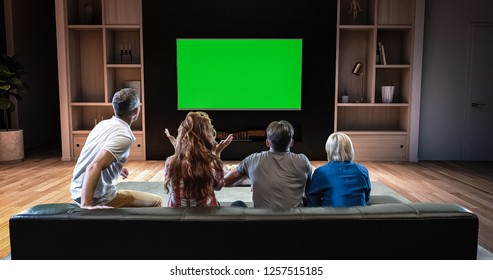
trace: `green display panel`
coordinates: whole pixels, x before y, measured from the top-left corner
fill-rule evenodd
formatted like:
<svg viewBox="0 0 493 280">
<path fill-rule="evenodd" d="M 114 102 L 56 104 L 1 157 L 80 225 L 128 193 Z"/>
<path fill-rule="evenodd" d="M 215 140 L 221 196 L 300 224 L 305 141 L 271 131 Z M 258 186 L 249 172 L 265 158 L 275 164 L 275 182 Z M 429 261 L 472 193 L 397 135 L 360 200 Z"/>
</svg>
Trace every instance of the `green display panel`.
<svg viewBox="0 0 493 280">
<path fill-rule="evenodd" d="M 301 110 L 302 58 L 302 39 L 177 39 L 177 60 L 178 110 Z"/>
</svg>

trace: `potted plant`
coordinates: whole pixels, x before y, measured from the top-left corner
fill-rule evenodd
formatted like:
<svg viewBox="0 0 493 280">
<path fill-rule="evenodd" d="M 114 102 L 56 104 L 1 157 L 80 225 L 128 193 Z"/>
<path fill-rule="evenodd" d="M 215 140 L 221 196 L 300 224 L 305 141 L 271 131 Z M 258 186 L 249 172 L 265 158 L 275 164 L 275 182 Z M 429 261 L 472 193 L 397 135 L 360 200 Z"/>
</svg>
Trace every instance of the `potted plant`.
<svg viewBox="0 0 493 280">
<path fill-rule="evenodd" d="M 0 147 L 2 151 L 0 154 L 0 162 L 11 162 L 22 161 L 24 158 L 23 129 L 12 129 L 11 122 L 11 115 L 15 108 L 15 103 L 12 103 L 13 99 L 20 101 L 22 100 L 22 95 L 29 86 L 22 81 L 22 77 L 25 73 L 24 68 L 21 63 L 18 62 L 18 55 L 9 56 L 2 53 L 0 60 L 0 137 Z"/>
<path fill-rule="evenodd" d="M 341 97 L 341 103 L 347 103 L 349 102 L 349 98 L 348 91 L 349 90 L 345 89 L 343 95 Z"/>
</svg>

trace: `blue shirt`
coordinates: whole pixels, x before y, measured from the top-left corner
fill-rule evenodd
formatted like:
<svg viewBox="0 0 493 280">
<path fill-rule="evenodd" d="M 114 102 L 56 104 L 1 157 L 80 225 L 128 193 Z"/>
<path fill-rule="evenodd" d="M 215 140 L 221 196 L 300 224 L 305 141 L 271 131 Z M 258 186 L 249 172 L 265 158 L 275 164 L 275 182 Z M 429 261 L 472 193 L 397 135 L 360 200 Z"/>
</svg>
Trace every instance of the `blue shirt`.
<svg viewBox="0 0 493 280">
<path fill-rule="evenodd" d="M 314 170 L 311 184 L 306 189 L 307 207 L 325 206 L 336 207 L 361 206 L 367 205 L 369 198 L 371 189 L 371 185 L 367 168 L 360 164 L 348 161 L 344 162 L 332 161 Z"/>
</svg>

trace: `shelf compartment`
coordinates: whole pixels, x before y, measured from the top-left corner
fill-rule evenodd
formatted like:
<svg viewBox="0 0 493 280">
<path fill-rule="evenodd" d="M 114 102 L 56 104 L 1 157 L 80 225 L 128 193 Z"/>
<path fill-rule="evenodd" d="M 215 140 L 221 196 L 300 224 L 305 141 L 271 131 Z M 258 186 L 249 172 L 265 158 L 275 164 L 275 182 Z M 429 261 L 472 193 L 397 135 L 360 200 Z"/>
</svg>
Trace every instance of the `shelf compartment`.
<svg viewBox="0 0 493 280">
<path fill-rule="evenodd" d="M 352 1 L 340 1 L 339 14 L 339 21 L 341 25 L 370 25 L 374 24 L 375 20 L 375 0 L 359 0 L 354 2 Z M 359 11 L 358 7 L 352 7 L 352 3 L 358 2 L 360 10 Z M 353 10 L 356 13 L 352 13 Z"/>
<path fill-rule="evenodd" d="M 127 28 L 116 28 L 106 29 L 106 60 L 108 64 L 141 64 L 140 39 L 140 32 L 138 28 L 125 27 Z M 127 54 L 130 49 L 131 51 L 131 55 Z"/>
<path fill-rule="evenodd" d="M 110 119 L 113 115 L 113 110 L 111 104 L 104 103 L 100 103 L 99 106 L 72 106 L 72 130 L 92 130 L 97 123 L 104 119 Z"/>
<path fill-rule="evenodd" d="M 123 25 L 134 24 L 141 25 L 141 0 L 105 0 L 105 24 L 110 25 L 117 25 L 115 24 Z"/>
<path fill-rule="evenodd" d="M 101 0 L 67 0 L 67 16 L 69 25 L 102 25 L 102 9 Z"/>
<path fill-rule="evenodd" d="M 376 74 L 375 89 L 375 103 L 382 103 L 381 92 L 381 86 L 386 86 L 391 85 L 395 86 L 395 89 L 392 103 L 410 103 L 411 74 L 410 68 L 377 68 Z"/>
<path fill-rule="evenodd" d="M 130 81 L 141 80 L 141 68 L 139 67 L 132 68 L 116 67 L 107 67 L 107 86 L 108 90 L 107 95 L 108 102 L 111 102 L 114 93 L 125 87 L 125 81 Z M 139 96 L 139 97 L 142 102 L 142 96 Z M 141 94 L 143 89 L 140 89 Z"/>
<path fill-rule="evenodd" d="M 112 104 L 110 103 L 100 103 L 98 104 L 76 105 L 71 107 L 72 113 L 72 127 L 73 133 L 76 131 L 89 131 L 93 129 L 96 124 L 103 120 L 112 118 L 114 114 Z M 133 123 L 131 127 L 133 131 L 142 131 L 142 111 L 138 119 Z"/>
<path fill-rule="evenodd" d="M 361 97 L 365 103 L 371 99 L 373 84 L 373 80 L 375 68 L 370 66 L 375 64 L 375 57 L 374 53 L 376 52 L 374 40 L 374 29 L 367 30 L 340 30 L 339 37 L 338 90 L 339 98 L 347 90 L 349 97 L 349 102 L 361 101 Z M 363 73 L 359 76 L 352 74 L 353 68 L 357 62 L 364 63 Z"/>
<path fill-rule="evenodd" d="M 104 101 L 104 62 L 102 48 L 103 45 L 102 30 L 69 30 L 69 48 L 70 82 L 71 101 L 77 101 L 100 102 Z"/>
<path fill-rule="evenodd" d="M 377 23 L 380 25 L 411 24 L 413 23 L 415 7 L 415 0 L 378 0 L 377 17 Z"/>
<path fill-rule="evenodd" d="M 394 132 L 407 132 L 408 122 L 407 116 L 408 114 L 408 106 L 341 106 L 337 108 L 337 124 L 336 131 L 366 131 L 375 132 L 379 131 Z"/>
<path fill-rule="evenodd" d="M 409 65 L 412 60 L 412 28 L 397 28 L 383 29 L 379 28 L 377 31 L 377 43 L 381 42 L 384 47 L 387 65 Z"/>
</svg>

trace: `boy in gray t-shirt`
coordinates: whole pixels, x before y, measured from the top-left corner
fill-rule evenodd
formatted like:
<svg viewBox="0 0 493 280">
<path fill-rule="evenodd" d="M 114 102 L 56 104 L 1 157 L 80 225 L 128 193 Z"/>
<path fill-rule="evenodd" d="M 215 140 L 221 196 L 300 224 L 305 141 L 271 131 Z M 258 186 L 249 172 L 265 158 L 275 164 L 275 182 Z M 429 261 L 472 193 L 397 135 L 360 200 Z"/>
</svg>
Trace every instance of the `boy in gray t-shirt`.
<svg viewBox="0 0 493 280">
<path fill-rule="evenodd" d="M 242 160 L 238 166 L 226 174 L 225 179 L 225 187 L 233 186 L 246 178 L 250 179 L 252 185 L 253 199 L 254 207 L 272 208 L 279 207 L 298 207 L 303 206 L 302 201 L 305 187 L 310 183 L 312 171 L 311 165 L 307 157 L 303 154 L 298 154 L 290 152 L 290 148 L 294 143 L 293 138 L 294 130 L 292 125 L 285 120 L 271 122 L 266 131 L 267 135 L 266 144 L 270 151 L 264 151 L 252 154 Z M 246 206 L 244 202 L 239 201 L 232 203 L 232 206 Z"/>
</svg>

